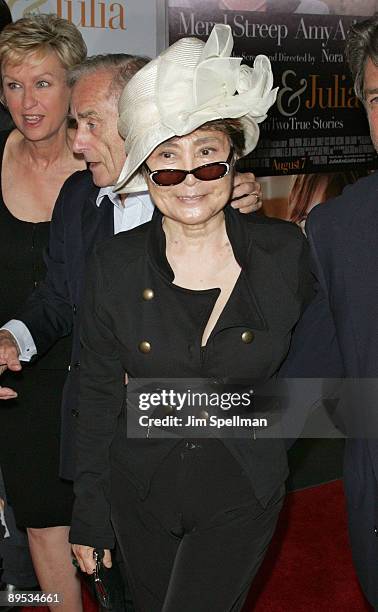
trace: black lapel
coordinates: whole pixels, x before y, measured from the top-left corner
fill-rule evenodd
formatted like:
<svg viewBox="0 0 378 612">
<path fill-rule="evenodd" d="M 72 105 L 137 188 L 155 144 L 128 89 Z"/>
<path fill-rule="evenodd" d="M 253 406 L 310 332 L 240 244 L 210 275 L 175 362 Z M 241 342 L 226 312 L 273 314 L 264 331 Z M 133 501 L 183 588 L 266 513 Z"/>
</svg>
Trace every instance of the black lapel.
<svg viewBox="0 0 378 612">
<path fill-rule="evenodd" d="M 72 245 L 72 251 L 68 255 L 72 265 L 72 293 L 75 300 L 80 303 L 82 289 L 84 281 L 85 269 L 88 259 L 93 251 L 95 244 L 104 240 L 112 236 L 114 232 L 113 207 L 109 200 L 103 203 L 103 206 L 97 208 L 96 200 L 99 190 L 91 181 L 90 186 L 86 185 L 81 195 L 80 191 L 77 195 L 78 201 L 84 199 L 81 209 L 81 213 L 79 219 L 79 227 L 72 233 L 75 238 L 75 244 Z"/>
<path fill-rule="evenodd" d="M 93 250 L 94 246 L 98 243 L 111 237 L 114 233 L 114 210 L 113 205 L 107 196 L 104 197 L 100 206 L 96 206 L 96 199 L 99 190 L 96 187 L 88 197 L 82 210 L 81 229 L 82 240 L 84 253 L 83 253 L 85 260 L 89 257 Z"/>
<path fill-rule="evenodd" d="M 344 241 L 340 246 L 340 251 L 346 255 L 344 265 L 340 262 L 343 275 L 343 284 L 345 289 L 343 306 L 339 304 L 335 306 L 341 308 L 345 314 L 343 323 L 345 335 L 353 334 L 361 369 L 361 375 L 368 376 L 378 376 L 378 193 L 374 192 L 368 195 L 364 205 L 359 207 L 352 219 L 349 227 L 343 226 L 339 234 L 339 241 Z M 348 333 L 347 329 L 348 320 L 351 325 Z"/>
</svg>

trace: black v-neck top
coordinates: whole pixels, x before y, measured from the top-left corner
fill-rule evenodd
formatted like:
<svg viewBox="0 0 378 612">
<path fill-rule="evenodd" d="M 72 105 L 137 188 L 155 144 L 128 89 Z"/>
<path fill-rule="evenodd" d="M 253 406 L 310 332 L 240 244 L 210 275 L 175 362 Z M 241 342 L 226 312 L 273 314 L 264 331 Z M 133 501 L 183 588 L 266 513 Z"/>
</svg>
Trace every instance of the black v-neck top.
<svg viewBox="0 0 378 612">
<path fill-rule="evenodd" d="M 0 183 L 0 325 L 4 324 L 10 319 L 17 318 L 18 311 L 35 287 L 43 280 L 46 270 L 43 257 L 44 249 L 48 246 L 50 222 L 33 223 L 21 220 L 12 215 L 3 199 L 2 187 Z M 38 367 L 49 369 L 64 369 L 69 365 L 71 340 L 67 338 L 60 341 L 38 361 Z M 2 166 L 4 149 L 9 135 L 12 131 L 1 131 L 0 136 L 0 169 Z"/>
</svg>

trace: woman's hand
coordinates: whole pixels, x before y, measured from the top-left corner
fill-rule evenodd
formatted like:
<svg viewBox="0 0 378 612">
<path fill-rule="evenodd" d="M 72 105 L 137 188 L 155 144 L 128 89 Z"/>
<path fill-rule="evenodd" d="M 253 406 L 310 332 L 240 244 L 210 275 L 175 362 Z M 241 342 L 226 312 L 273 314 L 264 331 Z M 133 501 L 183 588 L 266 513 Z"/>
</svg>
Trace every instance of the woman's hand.
<svg viewBox="0 0 378 612">
<path fill-rule="evenodd" d="M 255 180 L 255 175 L 252 173 L 235 173 L 231 205 L 233 208 L 238 209 L 243 213 L 249 213 L 254 212 L 260 209 L 262 205 L 262 192 L 260 183 Z"/>
<path fill-rule="evenodd" d="M 89 546 L 72 544 L 72 550 L 79 564 L 81 571 L 90 574 L 94 573 L 95 567 L 95 561 L 93 557 L 94 548 Z M 102 560 L 103 565 L 108 568 L 112 567 L 111 555 L 110 550 L 106 549 L 104 551 L 104 556 Z"/>
</svg>

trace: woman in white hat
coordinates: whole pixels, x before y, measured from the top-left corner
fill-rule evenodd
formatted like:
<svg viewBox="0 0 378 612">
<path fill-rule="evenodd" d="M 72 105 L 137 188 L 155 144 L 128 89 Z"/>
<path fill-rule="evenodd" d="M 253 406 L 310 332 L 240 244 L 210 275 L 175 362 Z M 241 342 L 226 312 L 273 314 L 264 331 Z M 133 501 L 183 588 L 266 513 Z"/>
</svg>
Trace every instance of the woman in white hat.
<svg viewBox="0 0 378 612">
<path fill-rule="evenodd" d="M 121 98 L 119 126 L 128 156 L 117 185 L 119 192 L 139 191 L 146 183 L 158 210 L 151 222 L 115 238 L 98 248 L 89 271 L 82 336 L 83 348 L 80 415 L 78 421 L 78 472 L 71 542 L 82 569 L 90 573 L 94 570 L 93 549 L 105 549 L 105 566 L 116 539 L 124 559 L 137 610 L 148 612 L 222 612 L 240 610 L 270 541 L 282 503 L 288 462 L 281 439 L 259 439 L 251 427 L 240 440 L 231 431 L 220 438 L 211 432 L 209 409 L 199 411 L 202 426 L 186 429 L 175 401 L 161 402 L 167 416 L 177 417 L 175 434 L 160 428 L 157 419 L 139 421 L 142 412 L 133 412 L 129 390 L 129 437 L 123 412 L 125 370 L 130 378 L 154 378 L 167 393 L 172 379 L 183 379 L 187 390 L 191 379 L 211 379 L 216 387 L 224 379 L 268 380 L 274 377 L 288 351 L 292 329 L 313 292 L 304 239 L 297 226 L 257 215 L 239 216 L 229 205 L 235 160 L 253 150 L 259 137 L 258 125 L 276 98 L 270 64 L 265 56 L 257 56 L 253 70 L 231 56 L 233 40 L 229 26 L 216 25 L 206 44 L 195 38 L 182 39 L 143 68 L 128 83 Z M 131 426 L 135 413 L 146 439 L 132 439 Z"/>
</svg>

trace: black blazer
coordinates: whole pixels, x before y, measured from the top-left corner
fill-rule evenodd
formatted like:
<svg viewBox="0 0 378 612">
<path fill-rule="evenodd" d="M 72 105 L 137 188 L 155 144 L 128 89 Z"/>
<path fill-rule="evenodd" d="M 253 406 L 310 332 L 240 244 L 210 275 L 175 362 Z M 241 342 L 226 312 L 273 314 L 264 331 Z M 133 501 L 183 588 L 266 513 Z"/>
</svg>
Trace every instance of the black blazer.
<svg viewBox="0 0 378 612">
<path fill-rule="evenodd" d="M 346 188 L 342 195 L 313 209 L 305 226 L 311 249 L 314 271 L 319 283 L 317 296 L 306 311 L 296 329 L 288 358 L 283 367 L 284 375 L 294 377 L 327 377 L 378 378 L 378 205 L 378 172 Z M 363 444 L 369 451 L 372 467 L 378 479 L 378 443 L 372 439 Z M 349 450 L 359 456 L 359 443 L 348 444 Z"/>
<path fill-rule="evenodd" d="M 342 195 L 313 209 L 309 217 L 306 227 L 314 263 L 315 274 L 319 282 L 319 292 L 305 313 L 297 327 L 288 358 L 283 367 L 283 374 L 290 377 L 341 377 L 378 379 L 378 172 L 346 188 Z M 378 527 L 378 439 L 347 439 L 344 466 L 344 481 L 349 507 L 350 525 L 354 558 L 363 588 L 373 604 L 378 605 L 378 594 L 376 574 L 378 559 L 377 539 L 373 529 Z M 375 419 L 377 408 L 377 395 L 368 398 L 368 406 L 360 397 L 352 408 L 357 418 Z M 354 508 L 358 508 L 358 518 L 353 518 Z"/>
<path fill-rule="evenodd" d="M 226 207 L 226 227 L 241 273 L 234 290 L 203 351 L 200 346 L 202 333 L 220 290 L 193 291 L 173 285 L 173 273 L 165 256 L 165 240 L 160 213 L 155 213 L 152 222 L 115 237 L 96 248 L 89 272 L 83 316 L 81 384 L 77 439 L 78 465 L 75 506 L 70 541 L 100 547 L 113 547 L 114 541 L 110 522 L 107 488 L 109 480 L 109 446 L 111 458 L 138 489 L 141 497 L 145 496 L 155 469 L 177 440 L 127 439 L 125 421 L 121 415 L 124 398 L 124 371 L 134 378 L 234 378 L 267 380 L 274 377 L 288 351 L 292 330 L 312 292 L 312 277 L 309 271 L 306 242 L 298 228 L 292 224 L 255 215 L 244 216 Z M 223 441 L 249 476 L 256 495 L 263 505 L 267 503 L 276 489 L 287 477 L 286 453 L 281 440 L 254 440 L 251 432 L 251 439 Z M 149 341 L 152 350 L 146 353 L 139 349 L 142 341 Z M 142 293 L 148 288 L 154 291 L 153 299 L 145 300 Z M 253 342 L 243 342 L 245 331 L 252 332 Z"/>
<path fill-rule="evenodd" d="M 99 189 L 94 185 L 90 171 L 81 171 L 73 174 L 64 184 L 56 202 L 50 227 L 49 247 L 46 258 L 47 272 L 46 278 L 33 293 L 17 316 L 27 326 L 33 337 L 39 355 L 43 354 L 61 337 L 73 333 L 73 343 L 71 361 L 63 396 L 62 413 L 61 469 L 61 476 L 72 480 L 74 476 L 75 421 L 77 413 L 78 383 L 80 356 L 79 323 L 81 298 L 86 261 L 96 243 L 113 235 L 113 207 L 105 204 L 98 208 L 95 202 Z"/>
</svg>

